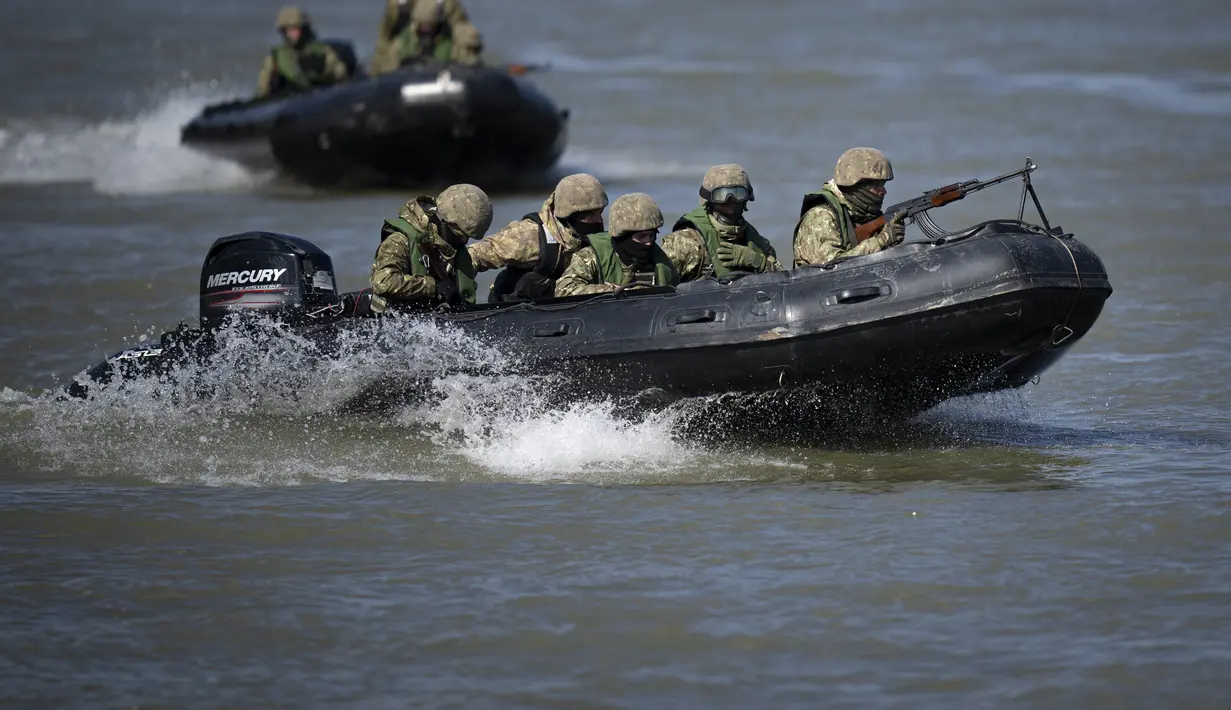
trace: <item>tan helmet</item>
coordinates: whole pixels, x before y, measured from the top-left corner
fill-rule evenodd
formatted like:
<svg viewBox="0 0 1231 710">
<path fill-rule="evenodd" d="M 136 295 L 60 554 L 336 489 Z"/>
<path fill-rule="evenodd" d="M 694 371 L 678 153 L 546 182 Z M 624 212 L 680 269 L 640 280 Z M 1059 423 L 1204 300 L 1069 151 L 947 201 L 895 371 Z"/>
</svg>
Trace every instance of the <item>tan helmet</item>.
<svg viewBox="0 0 1231 710">
<path fill-rule="evenodd" d="M 310 18 L 306 12 L 295 6 L 286 6 L 281 8 L 277 16 L 276 23 L 276 30 L 281 31 L 291 27 L 306 27 L 311 25 Z"/>
<path fill-rule="evenodd" d="M 724 164 L 714 166 L 708 169 L 703 177 L 700 194 L 703 199 L 708 201 L 713 190 L 724 187 L 731 188 L 743 187 L 747 191 L 748 196 L 746 201 L 753 201 L 754 193 L 748 174 L 740 164 Z"/>
<path fill-rule="evenodd" d="M 436 213 L 441 220 L 448 223 L 468 239 L 481 239 L 486 234 L 493 220 L 493 209 L 488 195 L 478 187 L 470 184 L 457 184 L 445 189 L 436 199 L 437 208 Z"/>
<path fill-rule="evenodd" d="M 441 3 L 436 0 L 415 0 L 410 12 L 410 23 L 416 27 L 429 28 L 434 28 L 443 22 L 443 14 Z"/>
<path fill-rule="evenodd" d="M 661 228 L 665 222 L 661 210 L 654 200 L 646 193 L 629 193 L 619 197 L 611 204 L 610 217 L 610 232 L 614 237 L 629 233 Z"/>
<path fill-rule="evenodd" d="M 888 181 L 893 179 L 893 171 L 890 162 L 882 152 L 874 148 L 862 147 L 857 147 L 845 151 L 838 159 L 835 171 L 835 184 L 841 187 L 850 187 L 862 180 L 881 180 Z"/>
<path fill-rule="evenodd" d="M 560 180 L 552 193 L 554 205 L 553 212 L 558 219 L 565 220 L 574 214 L 605 209 L 609 203 L 607 194 L 598 179 L 591 174 L 580 173 L 567 176 Z"/>
</svg>

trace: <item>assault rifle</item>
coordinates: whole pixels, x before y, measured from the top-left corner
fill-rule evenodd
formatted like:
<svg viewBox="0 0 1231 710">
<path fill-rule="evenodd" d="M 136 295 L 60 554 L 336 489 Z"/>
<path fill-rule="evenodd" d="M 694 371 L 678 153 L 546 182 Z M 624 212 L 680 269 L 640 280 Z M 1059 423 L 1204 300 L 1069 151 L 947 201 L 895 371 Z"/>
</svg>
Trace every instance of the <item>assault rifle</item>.
<svg viewBox="0 0 1231 710">
<path fill-rule="evenodd" d="M 1028 158 L 1026 167 L 985 181 L 974 179 L 959 183 L 955 183 L 925 192 L 922 196 L 890 206 L 884 210 L 884 214 L 874 220 L 857 226 L 855 230 L 856 241 L 860 243 L 878 233 L 886 224 L 886 215 L 890 218 L 899 213 L 905 213 L 904 223 L 908 223 L 929 210 L 959 200 L 972 193 L 1020 176 L 1028 182 L 1030 173 L 1038 167 Z"/>
</svg>

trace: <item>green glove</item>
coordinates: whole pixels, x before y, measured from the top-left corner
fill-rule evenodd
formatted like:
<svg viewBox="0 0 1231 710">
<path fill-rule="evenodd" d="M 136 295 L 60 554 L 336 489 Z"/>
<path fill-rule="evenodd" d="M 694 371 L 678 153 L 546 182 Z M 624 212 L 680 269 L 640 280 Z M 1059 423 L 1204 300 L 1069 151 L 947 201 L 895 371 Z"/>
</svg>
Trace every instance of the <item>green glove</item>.
<svg viewBox="0 0 1231 710">
<path fill-rule="evenodd" d="M 759 272 L 764 269 L 766 262 L 766 257 L 758 253 L 753 248 L 724 241 L 720 241 L 718 248 L 718 258 L 727 269 L 738 270 L 749 270 Z"/>
</svg>

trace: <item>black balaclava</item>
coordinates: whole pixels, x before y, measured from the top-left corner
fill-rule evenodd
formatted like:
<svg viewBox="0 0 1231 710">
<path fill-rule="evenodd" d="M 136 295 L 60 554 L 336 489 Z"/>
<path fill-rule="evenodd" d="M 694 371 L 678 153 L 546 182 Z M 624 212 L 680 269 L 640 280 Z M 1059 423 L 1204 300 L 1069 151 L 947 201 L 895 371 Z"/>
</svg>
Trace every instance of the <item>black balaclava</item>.
<svg viewBox="0 0 1231 710">
<path fill-rule="evenodd" d="M 874 194 L 872 185 L 866 182 L 861 182 L 848 188 L 840 188 L 851 207 L 852 219 L 856 224 L 862 224 L 873 220 L 881 216 L 884 196 Z"/>
<path fill-rule="evenodd" d="M 587 222 L 576 219 L 571 215 L 568 219 L 564 220 L 564 224 L 575 234 L 584 239 L 590 235 L 604 231 L 604 226 L 602 222 Z"/>
<path fill-rule="evenodd" d="M 631 266 L 637 271 L 644 270 L 652 264 L 651 250 L 655 246 L 653 242 L 643 244 L 632 239 L 630 235 L 618 237 L 613 237 L 613 246 L 622 263 Z"/>
</svg>

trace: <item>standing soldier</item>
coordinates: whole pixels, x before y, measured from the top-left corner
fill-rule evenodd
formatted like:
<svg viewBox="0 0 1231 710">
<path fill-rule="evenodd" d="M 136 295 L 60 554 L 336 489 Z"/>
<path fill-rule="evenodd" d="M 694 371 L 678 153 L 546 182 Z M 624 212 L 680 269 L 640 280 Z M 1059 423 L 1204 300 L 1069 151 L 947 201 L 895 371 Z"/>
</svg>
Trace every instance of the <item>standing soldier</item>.
<svg viewBox="0 0 1231 710">
<path fill-rule="evenodd" d="M 679 279 L 670 259 L 656 243 L 657 234 L 664 222 L 661 210 L 649 195 L 642 193 L 629 193 L 618 198 L 611 204 L 610 233 L 600 233 L 590 236 L 590 245 L 574 255 L 568 268 L 557 283 L 556 295 L 561 297 L 575 295 L 604 293 L 645 286 L 677 286 Z"/>
<path fill-rule="evenodd" d="M 782 270 L 773 247 L 744 217 L 748 203 L 755 198 L 747 172 L 738 163 L 713 166 L 704 175 L 699 193 L 701 198 L 700 206 L 679 218 L 674 225 L 673 232 L 664 237 L 662 247 L 671 259 L 681 281 L 691 281 L 711 275 L 722 277 L 734 272 L 755 273 Z"/>
<path fill-rule="evenodd" d="M 349 78 L 351 72 L 332 47 L 317 40 L 308 15 L 298 7 L 288 6 L 282 8 L 277 15 L 276 28 L 283 38 L 283 42 L 272 49 L 265 59 L 259 76 L 256 97 L 260 98 L 276 94 L 307 91 L 314 87 L 342 82 Z"/>
<path fill-rule="evenodd" d="M 592 175 L 582 173 L 567 176 L 560 181 L 537 213 L 530 213 L 491 236 L 469 246 L 468 251 L 475 268 L 479 272 L 504 267 L 493 284 L 488 300 L 493 303 L 506 301 L 548 298 L 554 294 L 556 281 L 564 273 L 574 254 L 587 245 L 589 236 L 603 231 L 603 210 L 608 206 L 608 197 L 600 182 Z"/>
<path fill-rule="evenodd" d="M 881 217 L 887 182 L 894 178 L 890 162 L 880 150 L 864 147 L 848 149 L 838 158 L 834 179 L 825 183 L 820 191 L 805 195 L 793 239 L 794 267 L 826 263 L 840 257 L 849 257 L 870 254 L 902 242 L 905 234 L 902 214 L 893 215 L 878 233 L 862 242 L 857 242 L 855 231 L 857 226 Z"/>
<path fill-rule="evenodd" d="M 455 305 L 475 302 L 475 271 L 465 247 L 468 240 L 482 237 L 490 226 L 493 216 L 490 200 L 480 188 L 468 183 L 448 187 L 435 200 L 426 196 L 415 197 L 404 205 L 397 218 L 387 219 L 381 231 L 381 243 L 376 253 L 371 274 L 372 310 L 379 313 L 391 307 L 428 307 L 440 303 Z"/>
</svg>

